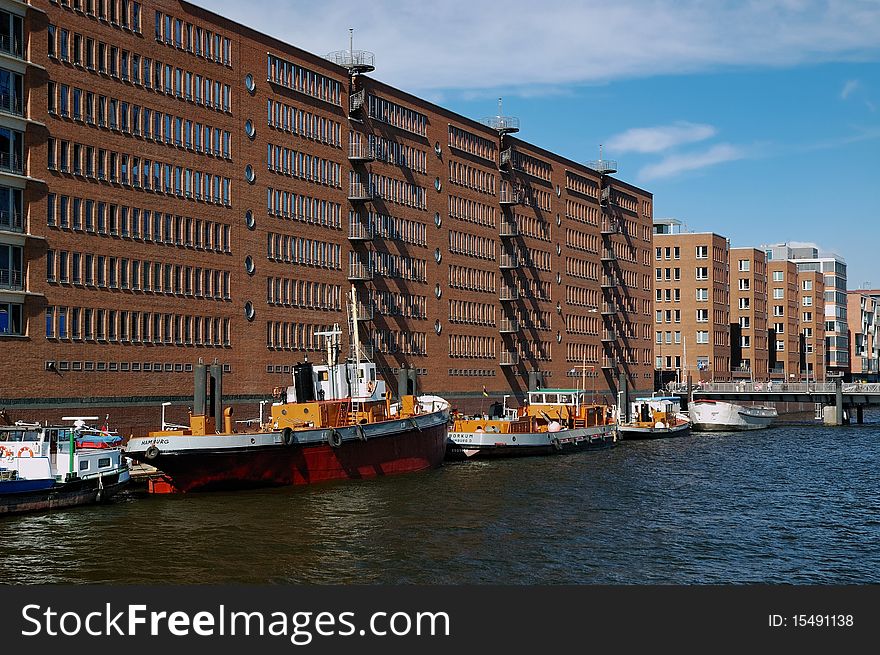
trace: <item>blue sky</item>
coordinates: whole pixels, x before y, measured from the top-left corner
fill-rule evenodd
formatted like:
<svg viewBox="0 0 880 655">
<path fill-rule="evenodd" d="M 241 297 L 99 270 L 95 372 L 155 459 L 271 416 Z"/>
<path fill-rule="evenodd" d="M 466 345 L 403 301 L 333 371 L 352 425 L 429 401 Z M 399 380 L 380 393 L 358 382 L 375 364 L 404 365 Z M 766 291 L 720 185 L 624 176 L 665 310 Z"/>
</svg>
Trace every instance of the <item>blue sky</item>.
<svg viewBox="0 0 880 655">
<path fill-rule="evenodd" d="M 504 113 L 521 119 L 521 138 L 580 162 L 596 159 L 600 142 L 607 158 L 619 160 L 619 176 L 654 193 L 656 217 L 676 217 L 695 231 L 713 231 L 729 236 L 734 247 L 788 241 L 811 242 L 842 255 L 849 264 L 849 287 L 880 286 L 880 48 L 880 3 L 876 0 L 755 0 L 738 2 L 690 0 L 625 0 L 571 3 L 558 0 L 485 2 L 479 0 L 418 3 L 407 0 L 288 2 L 261 0 L 199 0 L 198 4 L 317 54 L 348 47 L 348 27 L 355 28 L 355 47 L 376 53 L 377 78 L 475 119 L 497 113 L 497 97 L 504 97 Z"/>
</svg>

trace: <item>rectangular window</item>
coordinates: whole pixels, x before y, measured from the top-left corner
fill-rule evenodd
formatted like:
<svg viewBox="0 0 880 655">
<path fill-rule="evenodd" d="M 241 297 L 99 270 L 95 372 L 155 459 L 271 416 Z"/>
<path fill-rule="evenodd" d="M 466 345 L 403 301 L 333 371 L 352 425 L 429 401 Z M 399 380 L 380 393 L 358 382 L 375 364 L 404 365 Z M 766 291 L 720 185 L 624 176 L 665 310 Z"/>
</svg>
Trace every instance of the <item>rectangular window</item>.
<svg viewBox="0 0 880 655">
<path fill-rule="evenodd" d="M 784 297 L 784 289 L 780 288 L 774 288 L 773 291 L 773 298 L 776 299 L 783 299 Z"/>
<path fill-rule="evenodd" d="M 696 259 L 708 259 L 708 246 L 702 245 L 700 246 L 696 246 Z"/>
<path fill-rule="evenodd" d="M 772 278 L 773 282 L 779 282 L 784 281 L 784 272 L 782 271 L 773 271 Z"/>
<path fill-rule="evenodd" d="M 740 259 L 738 263 L 739 263 L 739 271 L 741 271 L 746 272 L 750 270 L 750 260 L 746 259 L 744 260 Z"/>
<path fill-rule="evenodd" d="M 697 280 L 708 280 L 708 267 L 697 267 L 695 272 L 695 276 Z"/>
</svg>

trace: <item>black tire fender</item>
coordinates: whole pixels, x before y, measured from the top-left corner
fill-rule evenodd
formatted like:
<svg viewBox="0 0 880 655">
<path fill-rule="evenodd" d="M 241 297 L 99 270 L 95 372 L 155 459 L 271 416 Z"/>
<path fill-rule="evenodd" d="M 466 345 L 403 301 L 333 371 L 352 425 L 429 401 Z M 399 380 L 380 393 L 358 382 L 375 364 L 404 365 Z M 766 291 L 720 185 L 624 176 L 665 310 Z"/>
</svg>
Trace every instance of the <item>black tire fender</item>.
<svg viewBox="0 0 880 655">
<path fill-rule="evenodd" d="M 145 458 L 149 460 L 153 460 L 157 458 L 160 452 L 158 448 L 154 445 L 150 445 L 146 450 L 144 454 Z"/>
<path fill-rule="evenodd" d="M 340 433 L 336 429 L 332 429 L 328 436 L 328 444 L 333 448 L 337 448 L 342 445 L 342 437 Z"/>
<path fill-rule="evenodd" d="M 285 427 L 282 431 L 282 440 L 284 445 L 288 446 L 292 445 L 295 441 L 293 430 L 289 427 Z"/>
</svg>

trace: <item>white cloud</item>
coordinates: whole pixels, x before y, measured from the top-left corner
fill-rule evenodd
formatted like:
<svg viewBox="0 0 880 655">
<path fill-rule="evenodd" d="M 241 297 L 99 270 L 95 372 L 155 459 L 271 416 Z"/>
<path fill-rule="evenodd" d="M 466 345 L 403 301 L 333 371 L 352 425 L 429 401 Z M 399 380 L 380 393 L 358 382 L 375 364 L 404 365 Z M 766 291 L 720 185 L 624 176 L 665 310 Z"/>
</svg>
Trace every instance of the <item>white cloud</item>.
<svg viewBox="0 0 880 655">
<path fill-rule="evenodd" d="M 568 0 L 507 0 L 503 3 L 467 0 L 415 3 L 410 0 L 326 0 L 316 3 L 269 0 L 196 0 L 200 5 L 318 55 L 348 47 L 348 27 L 355 27 L 355 47 L 375 52 L 379 79 L 419 94 L 432 89 L 504 89 L 505 94 L 625 78 L 715 70 L 722 67 L 779 67 L 803 63 L 876 58 L 880 41 L 880 5 L 873 0 L 721 0 L 712 3 L 701 0 L 591 0 L 574 4 Z"/>
<path fill-rule="evenodd" d="M 669 155 L 657 163 L 645 166 L 639 172 L 640 179 L 646 181 L 675 176 L 683 172 L 697 170 L 727 162 L 745 158 L 747 154 L 743 148 L 729 144 L 724 143 L 715 145 L 702 152 L 696 153 L 682 153 Z"/>
<path fill-rule="evenodd" d="M 848 80 L 841 91 L 840 95 L 841 99 L 846 100 L 852 92 L 854 92 L 860 85 L 859 80 Z"/>
<path fill-rule="evenodd" d="M 610 137 L 605 145 L 609 151 L 616 154 L 628 152 L 651 153 L 660 152 L 682 144 L 698 142 L 710 138 L 716 134 L 716 129 L 710 125 L 685 122 L 678 122 L 671 125 L 629 129 L 622 133 Z"/>
</svg>

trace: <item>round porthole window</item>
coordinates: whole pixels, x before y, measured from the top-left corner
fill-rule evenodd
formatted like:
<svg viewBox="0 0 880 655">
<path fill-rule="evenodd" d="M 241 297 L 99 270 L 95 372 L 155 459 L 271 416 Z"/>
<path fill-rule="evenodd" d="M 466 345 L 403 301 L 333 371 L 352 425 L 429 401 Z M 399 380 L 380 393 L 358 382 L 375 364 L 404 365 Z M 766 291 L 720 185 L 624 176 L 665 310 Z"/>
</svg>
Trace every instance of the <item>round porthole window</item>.
<svg viewBox="0 0 880 655">
<path fill-rule="evenodd" d="M 561 218 L 559 214 L 557 214 L 556 218 L 556 222 L 557 226 L 561 226 Z"/>
<path fill-rule="evenodd" d="M 252 120 L 248 119 L 245 124 L 245 130 L 246 134 L 249 139 L 254 139 L 256 133 L 254 124 L 253 124 Z"/>
<path fill-rule="evenodd" d="M 556 246 L 556 251 L 557 255 L 560 255 L 561 253 L 561 248 L 560 244 L 557 243 Z"/>
<path fill-rule="evenodd" d="M 440 213 L 436 211 L 435 215 L 434 220 L 436 227 L 440 227 L 442 223 L 442 219 Z"/>
<path fill-rule="evenodd" d="M 435 333 L 439 336 L 442 331 L 442 326 L 439 320 L 437 320 L 434 325 Z"/>
<path fill-rule="evenodd" d="M 439 141 L 435 142 L 434 151 L 435 149 L 435 154 L 439 157 L 441 157 L 442 153 L 441 145 L 440 145 Z"/>
<path fill-rule="evenodd" d="M 439 283 L 435 286 L 435 294 L 436 298 L 440 298 L 442 294 L 442 289 Z"/>
<path fill-rule="evenodd" d="M 436 263 L 440 263 L 442 259 L 442 254 L 439 248 L 435 249 L 435 253 L 434 255 Z"/>
<path fill-rule="evenodd" d="M 556 278 L 557 284 L 560 284 L 562 279 L 561 274 L 562 273 L 557 272 L 556 274 Z"/>
<path fill-rule="evenodd" d="M 441 190 L 442 185 L 441 181 L 439 177 L 437 177 L 434 184 L 435 188 L 438 192 Z"/>
<path fill-rule="evenodd" d="M 255 317 L 255 310 L 252 301 L 246 301 L 244 308 L 245 316 L 248 321 L 253 321 Z"/>
<path fill-rule="evenodd" d="M 556 307 L 556 309 L 557 313 L 561 314 L 562 310 L 561 302 L 557 302 Z"/>
<path fill-rule="evenodd" d="M 245 269 L 249 275 L 253 275 L 255 271 L 255 264 L 253 259 L 249 254 L 245 259 Z"/>
<path fill-rule="evenodd" d="M 246 226 L 251 230 L 255 229 L 256 221 L 252 210 L 246 210 L 245 214 L 245 218 Z"/>
<path fill-rule="evenodd" d="M 254 78 L 252 74 L 248 73 L 245 77 L 245 86 L 247 90 L 250 94 L 254 94 L 255 90 L 255 82 Z"/>
<path fill-rule="evenodd" d="M 556 337 L 557 343 L 561 343 L 562 339 L 562 336 L 561 331 L 558 331 Z"/>
<path fill-rule="evenodd" d="M 255 181 L 255 172 L 252 165 L 248 164 L 245 169 L 245 177 L 248 183 L 253 184 Z"/>
</svg>

